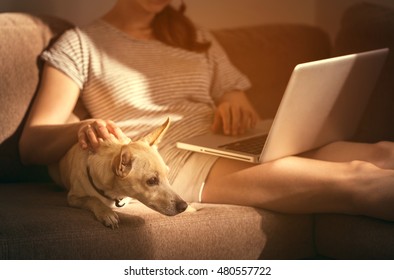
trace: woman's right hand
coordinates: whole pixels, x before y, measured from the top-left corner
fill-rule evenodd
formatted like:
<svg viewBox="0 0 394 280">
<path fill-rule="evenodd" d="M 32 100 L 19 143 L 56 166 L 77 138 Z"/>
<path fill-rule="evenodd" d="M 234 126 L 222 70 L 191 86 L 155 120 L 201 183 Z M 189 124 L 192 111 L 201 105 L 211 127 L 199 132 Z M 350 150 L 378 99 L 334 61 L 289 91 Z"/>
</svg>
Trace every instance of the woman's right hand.
<svg viewBox="0 0 394 280">
<path fill-rule="evenodd" d="M 91 119 L 89 120 L 83 121 L 81 126 L 78 131 L 78 141 L 82 149 L 88 149 L 94 152 L 96 152 L 100 145 L 99 139 L 105 140 L 110 138 L 114 136 L 118 139 L 123 140 L 127 139 L 127 137 L 123 132 L 113 121 L 107 120 L 107 121 L 99 119 Z"/>
</svg>

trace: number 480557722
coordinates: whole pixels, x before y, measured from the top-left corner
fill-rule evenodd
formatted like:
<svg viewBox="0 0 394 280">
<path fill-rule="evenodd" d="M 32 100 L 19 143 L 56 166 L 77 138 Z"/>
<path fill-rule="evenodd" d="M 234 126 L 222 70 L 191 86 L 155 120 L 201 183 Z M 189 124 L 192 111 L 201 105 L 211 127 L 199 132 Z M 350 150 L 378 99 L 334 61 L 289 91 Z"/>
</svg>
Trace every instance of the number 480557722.
<svg viewBox="0 0 394 280">
<path fill-rule="evenodd" d="M 220 267 L 216 272 L 217 274 L 224 275 L 253 275 L 270 276 L 271 274 L 271 268 L 269 267 Z"/>
</svg>

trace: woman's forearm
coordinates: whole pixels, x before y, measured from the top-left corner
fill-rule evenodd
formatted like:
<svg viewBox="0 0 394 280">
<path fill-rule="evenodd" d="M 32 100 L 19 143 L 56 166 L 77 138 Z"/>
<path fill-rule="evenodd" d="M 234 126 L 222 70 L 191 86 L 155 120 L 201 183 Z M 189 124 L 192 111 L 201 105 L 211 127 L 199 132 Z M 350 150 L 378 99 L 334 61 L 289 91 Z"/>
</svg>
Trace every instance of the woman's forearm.
<svg viewBox="0 0 394 280">
<path fill-rule="evenodd" d="M 78 142 L 78 131 L 82 124 L 82 122 L 77 122 L 73 123 L 56 125 L 42 125 L 32 126 L 24 130 L 19 143 L 19 149 L 21 161 L 26 165 L 33 164 L 41 164 L 46 165 L 54 163 L 60 160 L 65 153 L 75 144 Z"/>
<path fill-rule="evenodd" d="M 22 134 L 19 144 L 20 155 L 21 161 L 25 164 L 41 164 L 48 165 L 59 161 L 74 144 L 79 143 L 82 149 L 87 149 L 96 152 L 100 145 L 99 139 L 107 139 L 113 136 L 122 141 L 128 138 L 116 124 L 110 120 L 94 119 L 88 119 L 80 121 L 79 120 L 72 123 L 49 125 L 27 125 Z"/>
</svg>

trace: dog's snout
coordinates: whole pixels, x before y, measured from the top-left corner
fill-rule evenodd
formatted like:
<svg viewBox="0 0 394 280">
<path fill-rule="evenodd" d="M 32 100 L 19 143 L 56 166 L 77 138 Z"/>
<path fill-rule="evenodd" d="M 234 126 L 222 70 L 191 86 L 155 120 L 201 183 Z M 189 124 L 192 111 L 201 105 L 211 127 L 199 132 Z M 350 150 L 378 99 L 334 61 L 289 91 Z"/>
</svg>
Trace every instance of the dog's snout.
<svg viewBox="0 0 394 280">
<path fill-rule="evenodd" d="M 178 201 L 176 204 L 176 211 L 177 209 L 178 213 L 182 213 L 183 212 L 187 209 L 188 205 L 185 201 Z"/>
</svg>

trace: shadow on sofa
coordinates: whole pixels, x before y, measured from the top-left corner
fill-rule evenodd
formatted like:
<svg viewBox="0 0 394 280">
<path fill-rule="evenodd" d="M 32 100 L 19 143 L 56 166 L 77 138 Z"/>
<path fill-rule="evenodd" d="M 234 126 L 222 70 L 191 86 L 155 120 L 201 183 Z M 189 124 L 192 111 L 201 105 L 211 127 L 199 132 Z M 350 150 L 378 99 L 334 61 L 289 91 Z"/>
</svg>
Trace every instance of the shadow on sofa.
<svg viewBox="0 0 394 280">
<path fill-rule="evenodd" d="M 165 217 L 136 202 L 119 211 L 120 227 L 117 231 L 106 228 L 94 219 L 90 212 L 68 207 L 66 201 L 66 193 L 50 182 L 44 167 L 25 167 L 20 163 L 17 146 L 23 121 L 39 82 L 38 55 L 53 39 L 71 25 L 59 19 L 14 13 L 2 13 L 0 17 L 0 61 L 1 82 L 0 86 L 1 106 L 0 114 L 2 121 L 0 135 L 0 259 L 308 259 L 321 257 L 343 259 L 388 259 L 394 257 L 394 224 L 369 218 L 340 215 L 286 215 L 249 207 L 228 205 L 192 204 L 199 210 L 195 213 L 186 213 L 173 217 Z M 273 117 L 293 68 L 298 63 L 329 57 L 331 53 L 339 54 L 383 46 L 392 46 L 394 42 L 394 31 L 393 12 L 378 6 L 363 4 L 352 7 L 345 16 L 342 28 L 335 45 L 331 47 L 327 34 L 316 27 L 301 25 L 280 24 L 214 31 L 214 34 L 226 50 L 234 64 L 252 80 L 253 86 L 248 94 L 262 117 Z M 393 99 L 394 87 L 389 77 L 393 73 L 391 55 L 355 140 L 393 140 Z M 370 43 L 377 27 L 384 35 Z M 366 19 L 368 27 L 356 32 Z M 377 129 L 375 121 L 383 121 Z M 383 14 L 391 20 L 382 19 Z"/>
</svg>

